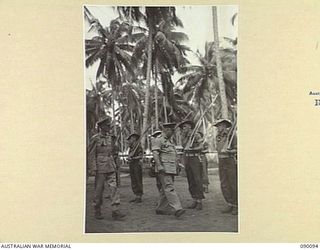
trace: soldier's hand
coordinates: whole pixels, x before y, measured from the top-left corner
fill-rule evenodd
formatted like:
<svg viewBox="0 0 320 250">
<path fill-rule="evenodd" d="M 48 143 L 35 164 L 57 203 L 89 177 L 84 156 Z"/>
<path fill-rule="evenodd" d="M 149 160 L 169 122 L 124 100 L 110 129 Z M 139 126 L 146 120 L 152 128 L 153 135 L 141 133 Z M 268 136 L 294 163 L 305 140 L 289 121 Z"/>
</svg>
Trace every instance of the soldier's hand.
<svg viewBox="0 0 320 250">
<path fill-rule="evenodd" d="M 165 173 L 164 169 L 161 169 L 157 172 L 160 174 L 165 174 Z"/>
<path fill-rule="evenodd" d="M 89 175 L 91 176 L 95 176 L 96 175 L 96 171 L 94 170 L 89 170 Z"/>
</svg>

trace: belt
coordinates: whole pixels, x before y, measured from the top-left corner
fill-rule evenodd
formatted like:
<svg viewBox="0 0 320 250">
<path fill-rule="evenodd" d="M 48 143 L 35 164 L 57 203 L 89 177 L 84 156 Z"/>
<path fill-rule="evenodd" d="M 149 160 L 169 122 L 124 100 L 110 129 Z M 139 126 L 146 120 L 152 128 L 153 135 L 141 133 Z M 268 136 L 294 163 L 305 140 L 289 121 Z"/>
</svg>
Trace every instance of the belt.
<svg viewBox="0 0 320 250">
<path fill-rule="evenodd" d="M 185 156 L 190 157 L 197 157 L 201 155 L 198 153 L 185 153 Z"/>
</svg>

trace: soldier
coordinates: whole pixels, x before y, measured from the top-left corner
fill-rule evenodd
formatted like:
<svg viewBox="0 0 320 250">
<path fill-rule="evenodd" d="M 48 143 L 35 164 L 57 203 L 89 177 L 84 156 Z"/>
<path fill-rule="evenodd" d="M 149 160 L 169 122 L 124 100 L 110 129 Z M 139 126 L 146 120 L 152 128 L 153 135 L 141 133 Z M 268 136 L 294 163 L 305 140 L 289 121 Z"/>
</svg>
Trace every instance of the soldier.
<svg viewBox="0 0 320 250">
<path fill-rule="evenodd" d="M 237 176 L 237 166 L 235 157 L 236 151 L 236 138 L 230 134 L 229 129 L 232 125 L 231 121 L 227 119 L 219 119 L 214 125 L 218 128 L 216 142 L 217 140 L 217 147 L 219 162 L 219 174 L 221 186 L 222 193 L 225 199 L 228 204 L 227 208 L 221 211 L 223 213 L 231 213 L 234 215 L 238 215 L 238 207 Z M 235 130 L 230 132 L 235 133 Z M 230 144 L 230 139 L 232 140 Z"/>
<path fill-rule="evenodd" d="M 114 135 L 112 135 L 112 154 L 115 162 L 116 168 L 116 180 L 118 188 L 120 185 L 120 164 L 119 153 L 120 149 L 117 145 L 116 140 L 117 142 L 117 137 Z"/>
<path fill-rule="evenodd" d="M 154 140 L 152 146 L 152 150 L 156 166 L 155 170 L 159 179 L 161 186 L 160 191 L 160 198 L 156 210 L 156 214 L 166 214 L 168 215 L 173 213 L 178 218 L 186 212 L 182 207 L 180 200 L 175 190 L 174 183 L 174 177 L 177 173 L 177 156 L 175 146 L 172 141 L 172 136 L 174 132 L 175 124 L 173 123 L 164 123 L 163 126 L 163 130 L 162 135 Z"/>
<path fill-rule="evenodd" d="M 187 120 L 187 121 L 182 122 L 178 125 L 182 130 L 182 145 L 184 148 L 184 156 L 183 156 L 185 168 L 186 173 L 189 187 L 189 191 L 193 199 L 193 203 L 187 208 L 192 209 L 202 210 L 202 199 L 204 199 L 203 189 L 202 172 L 202 166 L 200 160 L 200 153 L 203 148 L 202 143 L 202 139 L 198 133 L 194 133 L 192 137 L 192 130 L 194 126 L 192 121 Z"/>
<path fill-rule="evenodd" d="M 208 162 L 206 157 L 206 153 L 208 153 L 208 145 L 204 140 L 204 136 L 202 132 L 198 132 L 198 133 L 202 139 L 203 148 L 200 152 L 200 161 L 202 166 L 202 170 L 203 188 L 205 193 L 209 193 L 209 189 L 208 188 L 209 184 L 208 171 Z"/>
<path fill-rule="evenodd" d="M 142 201 L 143 190 L 142 173 L 142 165 L 140 161 L 143 157 L 143 151 L 141 146 L 138 140 L 140 136 L 140 135 L 136 133 L 132 133 L 132 134 L 128 136 L 127 140 L 129 141 L 129 155 L 128 159 L 130 172 L 132 190 L 135 195 L 134 199 L 130 200 L 130 202 L 139 203 L 143 202 Z"/>
<path fill-rule="evenodd" d="M 156 174 L 156 166 L 154 158 L 152 158 L 151 161 L 152 168 L 151 172 L 154 173 L 153 178 L 155 175 L 156 179 L 156 185 L 158 189 L 159 192 L 161 192 L 161 185 L 160 180 L 158 174 L 157 172 Z M 161 136 L 162 132 L 163 131 L 158 130 L 154 132 L 151 136 L 150 145 L 151 143 L 151 150 L 153 150 L 153 146 L 156 139 L 157 138 Z"/>
<path fill-rule="evenodd" d="M 90 171 L 92 173 L 95 175 L 95 195 L 94 200 L 95 218 L 99 220 L 103 218 L 101 211 L 101 206 L 103 202 L 103 193 L 106 182 L 109 187 L 111 191 L 111 196 L 112 218 L 115 220 L 119 220 L 126 216 L 119 211 L 120 199 L 119 191 L 118 191 L 116 183 L 116 176 L 115 172 L 116 168 L 114 160 L 112 154 L 112 137 L 110 131 L 111 118 L 107 116 L 100 120 L 97 124 L 100 129 L 99 133 L 93 136 L 90 141 L 89 148 L 89 157 L 91 158 Z"/>
</svg>

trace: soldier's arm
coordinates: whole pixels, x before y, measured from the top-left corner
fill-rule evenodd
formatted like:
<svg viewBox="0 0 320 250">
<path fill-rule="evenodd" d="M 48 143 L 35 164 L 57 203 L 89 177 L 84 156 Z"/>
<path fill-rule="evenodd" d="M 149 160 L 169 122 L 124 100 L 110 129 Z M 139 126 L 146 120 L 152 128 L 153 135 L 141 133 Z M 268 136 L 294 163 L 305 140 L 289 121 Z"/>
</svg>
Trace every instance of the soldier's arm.
<svg viewBox="0 0 320 250">
<path fill-rule="evenodd" d="M 134 157 L 130 158 L 133 159 L 142 159 L 143 157 L 143 151 L 141 146 L 139 145 L 136 153 Z"/>
<path fill-rule="evenodd" d="M 209 143 L 205 142 L 203 144 L 203 150 L 204 152 L 208 152 L 208 144 Z"/>
<path fill-rule="evenodd" d="M 156 168 L 157 168 L 159 172 L 164 171 L 164 169 L 161 163 L 160 156 L 161 144 L 161 140 L 162 139 L 158 138 L 154 140 L 152 148 L 153 157 L 155 162 Z"/>
<path fill-rule="evenodd" d="M 153 155 L 156 167 L 158 168 L 156 169 L 160 172 L 165 170 L 164 169 L 161 163 L 160 156 L 158 152 L 153 152 Z"/>
<path fill-rule="evenodd" d="M 89 169 L 89 171 L 96 171 L 96 148 L 98 137 L 99 136 L 95 135 L 90 139 L 88 149 Z"/>
<path fill-rule="evenodd" d="M 197 134 L 195 134 L 194 143 L 196 145 L 198 145 L 191 148 L 194 150 L 197 150 L 201 151 L 203 148 L 203 141 L 201 137 Z"/>
</svg>

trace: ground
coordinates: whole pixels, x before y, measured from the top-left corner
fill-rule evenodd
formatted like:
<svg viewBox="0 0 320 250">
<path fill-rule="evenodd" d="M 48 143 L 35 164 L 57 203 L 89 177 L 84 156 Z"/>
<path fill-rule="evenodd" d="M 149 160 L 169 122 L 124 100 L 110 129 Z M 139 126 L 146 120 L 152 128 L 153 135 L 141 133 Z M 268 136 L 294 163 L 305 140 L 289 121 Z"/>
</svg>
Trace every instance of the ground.
<svg viewBox="0 0 320 250">
<path fill-rule="evenodd" d="M 102 210 L 104 216 L 104 220 L 95 220 L 92 203 L 94 192 L 94 181 L 93 176 L 89 178 L 87 183 L 86 206 L 86 224 L 85 233 L 101 233 L 136 232 L 238 232 L 238 216 L 229 214 L 223 214 L 220 212 L 226 205 L 221 193 L 219 177 L 216 170 L 208 176 L 210 181 L 209 189 L 209 193 L 205 194 L 206 198 L 203 202 L 203 210 L 200 211 L 187 209 L 186 213 L 178 219 L 171 215 L 155 215 L 155 209 L 158 197 L 158 193 L 155 182 L 155 179 L 145 175 L 143 179 L 144 191 L 143 202 L 136 204 L 128 202 L 133 196 L 130 184 L 130 176 L 125 173 L 121 174 L 121 185 L 120 189 L 121 199 L 121 211 L 127 214 L 126 218 L 122 221 L 113 221 L 111 215 L 110 199 L 105 198 Z M 182 176 L 178 176 L 175 180 L 175 186 L 183 207 L 186 207 L 193 202 L 188 191 L 188 186 L 186 177 Z"/>
</svg>

